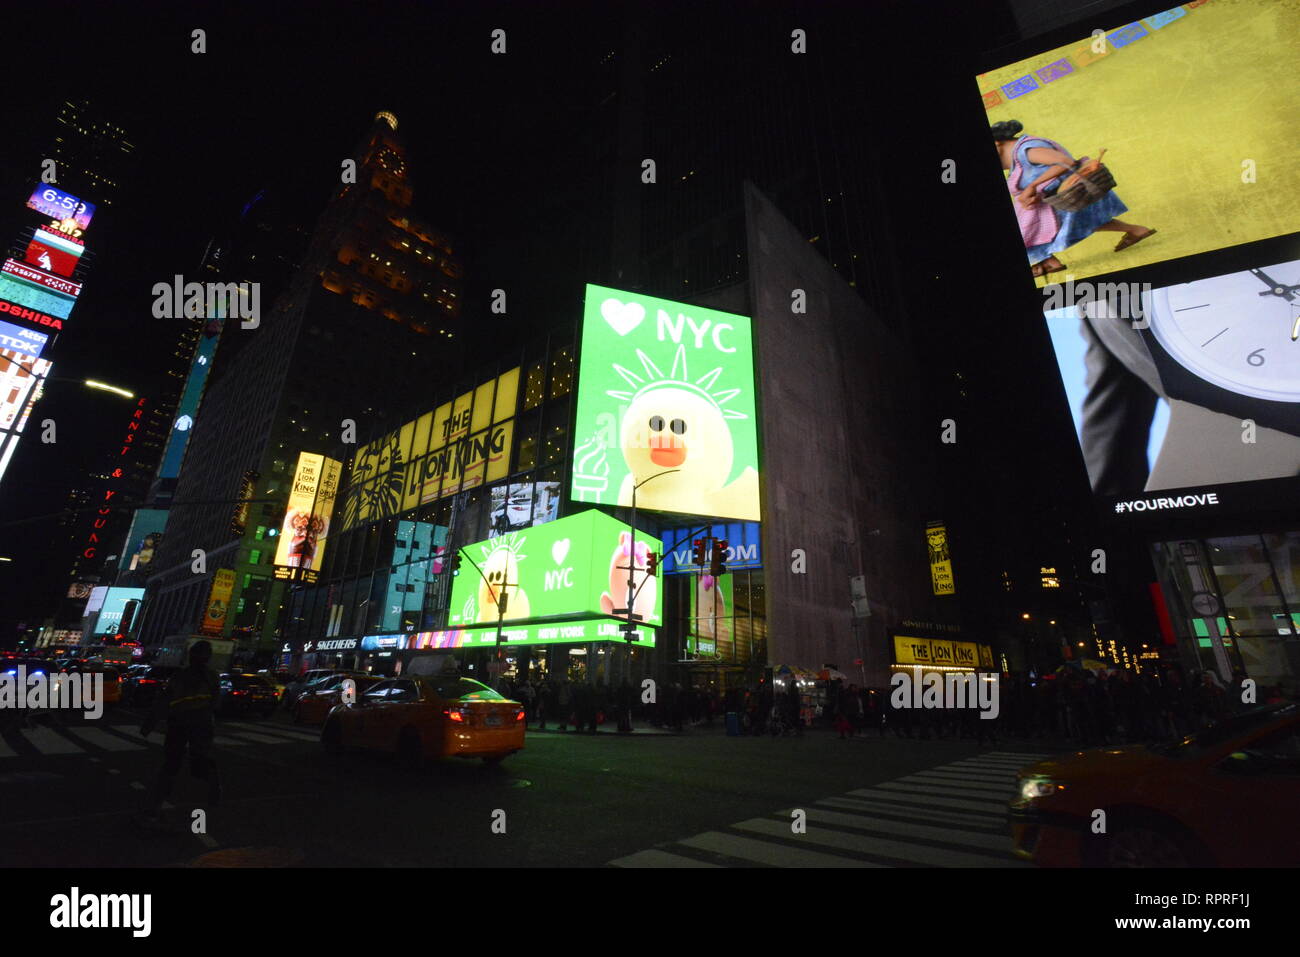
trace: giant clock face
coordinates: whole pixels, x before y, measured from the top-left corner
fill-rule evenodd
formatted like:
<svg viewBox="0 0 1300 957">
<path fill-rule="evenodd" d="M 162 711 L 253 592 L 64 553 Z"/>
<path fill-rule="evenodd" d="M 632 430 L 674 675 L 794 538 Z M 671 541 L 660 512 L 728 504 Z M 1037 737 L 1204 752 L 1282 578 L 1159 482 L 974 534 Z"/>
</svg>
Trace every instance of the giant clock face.
<svg viewBox="0 0 1300 957">
<path fill-rule="evenodd" d="M 399 178 L 403 178 L 405 171 L 405 163 L 401 156 L 389 147 L 382 147 L 378 154 L 378 160 L 381 166 L 393 175 Z"/>
<path fill-rule="evenodd" d="M 1168 354 L 1195 375 L 1215 385 L 1246 396 L 1273 401 L 1300 403 L 1300 342 L 1291 337 L 1300 319 L 1300 289 L 1291 290 L 1292 301 L 1272 290 L 1300 283 L 1300 261 L 1261 268 L 1275 286 L 1249 270 L 1154 290 L 1146 303 L 1151 331 Z"/>
</svg>

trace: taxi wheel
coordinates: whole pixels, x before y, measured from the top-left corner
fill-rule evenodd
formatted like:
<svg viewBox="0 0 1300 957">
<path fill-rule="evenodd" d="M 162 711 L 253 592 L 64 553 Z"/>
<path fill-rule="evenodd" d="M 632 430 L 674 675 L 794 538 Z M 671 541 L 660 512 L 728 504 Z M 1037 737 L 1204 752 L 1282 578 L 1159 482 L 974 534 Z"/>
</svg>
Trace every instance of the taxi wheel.
<svg viewBox="0 0 1300 957">
<path fill-rule="evenodd" d="M 423 757 L 419 732 L 413 726 L 402 729 L 398 739 L 396 754 L 398 764 L 402 767 L 413 770 L 421 767 L 423 763 Z"/>
<path fill-rule="evenodd" d="M 508 755 L 503 754 L 498 755 L 484 756 L 482 759 L 485 765 L 492 767 L 499 766 Z"/>
<path fill-rule="evenodd" d="M 321 734 L 321 739 L 324 749 L 328 754 L 335 755 L 342 754 L 342 738 L 340 725 L 337 720 L 326 722 Z"/>
</svg>

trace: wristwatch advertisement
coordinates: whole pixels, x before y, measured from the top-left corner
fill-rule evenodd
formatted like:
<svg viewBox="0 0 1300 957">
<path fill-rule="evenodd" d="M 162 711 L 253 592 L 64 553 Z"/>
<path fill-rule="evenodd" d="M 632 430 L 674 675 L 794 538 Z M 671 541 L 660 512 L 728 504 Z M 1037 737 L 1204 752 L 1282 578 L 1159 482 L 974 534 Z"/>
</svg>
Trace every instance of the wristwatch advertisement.
<svg viewBox="0 0 1300 957">
<path fill-rule="evenodd" d="M 1152 290 L 1142 295 L 1144 326 L 1140 330 L 1168 396 L 1288 434 L 1300 436 L 1300 260 Z"/>
</svg>

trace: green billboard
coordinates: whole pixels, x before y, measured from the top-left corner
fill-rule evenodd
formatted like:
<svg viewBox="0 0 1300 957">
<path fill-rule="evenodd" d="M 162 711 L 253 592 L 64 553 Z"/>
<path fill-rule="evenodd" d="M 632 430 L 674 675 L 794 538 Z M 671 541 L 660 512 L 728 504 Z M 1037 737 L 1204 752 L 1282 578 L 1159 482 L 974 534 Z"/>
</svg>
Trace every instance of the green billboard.
<svg viewBox="0 0 1300 957">
<path fill-rule="evenodd" d="M 504 592 L 507 602 L 504 621 L 572 619 L 608 615 L 627 606 L 628 563 L 631 541 L 630 528 L 596 509 L 466 546 L 461 552 L 463 559 L 453 585 L 448 618 L 449 630 L 498 621 L 497 597 Z M 651 552 L 663 552 L 660 540 L 638 532 L 635 544 L 635 611 L 646 625 L 656 627 L 662 623 L 662 595 L 657 578 L 646 575 L 646 557 Z"/>
<path fill-rule="evenodd" d="M 586 288 L 571 489 L 575 500 L 610 505 L 632 505 L 632 487 L 642 485 L 636 496 L 638 508 L 759 521 L 759 479 L 751 321 L 747 317 L 589 284 Z"/>
</svg>

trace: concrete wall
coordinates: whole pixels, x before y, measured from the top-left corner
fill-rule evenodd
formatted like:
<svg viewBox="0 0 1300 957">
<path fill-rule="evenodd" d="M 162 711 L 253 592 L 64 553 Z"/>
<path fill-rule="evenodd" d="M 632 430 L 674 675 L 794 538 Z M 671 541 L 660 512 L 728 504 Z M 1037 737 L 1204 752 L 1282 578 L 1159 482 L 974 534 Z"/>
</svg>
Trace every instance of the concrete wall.
<svg viewBox="0 0 1300 957">
<path fill-rule="evenodd" d="M 893 654 L 885 631 L 906 621 L 956 622 L 954 599 L 936 599 L 932 593 L 924 531 L 927 519 L 942 517 L 932 459 L 940 431 L 921 400 L 925 377 L 903 345 L 783 215 L 749 183 L 745 195 L 750 270 L 747 308 L 740 308 L 738 289 L 721 290 L 705 304 L 753 315 L 762 440 L 763 545 L 768 586 L 769 663 L 815 668 L 833 662 L 852 680 L 886 685 Z M 849 608 L 851 576 L 865 574 L 873 613 L 856 637 Z M 791 291 L 806 290 L 807 314 L 791 313 Z M 806 572 L 792 570 L 794 549 L 806 554 Z"/>
</svg>

